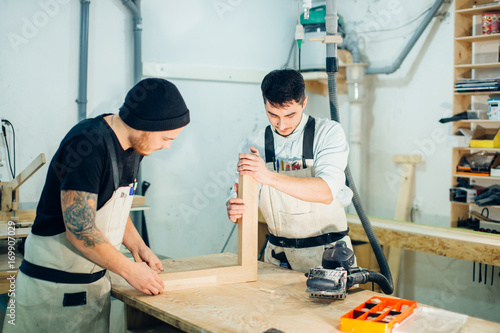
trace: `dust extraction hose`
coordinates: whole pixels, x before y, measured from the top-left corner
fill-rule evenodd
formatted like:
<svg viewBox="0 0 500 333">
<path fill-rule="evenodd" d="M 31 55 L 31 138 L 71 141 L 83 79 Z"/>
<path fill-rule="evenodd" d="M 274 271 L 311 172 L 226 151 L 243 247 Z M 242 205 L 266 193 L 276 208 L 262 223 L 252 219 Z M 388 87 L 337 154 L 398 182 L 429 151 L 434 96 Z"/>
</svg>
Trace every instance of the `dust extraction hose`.
<svg viewBox="0 0 500 333">
<path fill-rule="evenodd" d="M 353 179 L 350 170 L 349 165 L 348 164 L 345 171 L 347 186 L 353 191 L 353 203 L 375 255 L 381 271 L 382 276 L 377 276 L 373 275 L 373 280 L 370 279 L 370 282 L 376 282 L 386 294 L 392 294 L 394 290 L 392 276 L 388 264 L 382 249 L 369 220 L 365 212 Z M 328 80 L 328 85 L 331 119 L 340 123 L 338 108 L 337 91 L 336 74 L 335 70 L 327 70 Z M 327 57 L 327 63 L 330 61 Z"/>
</svg>

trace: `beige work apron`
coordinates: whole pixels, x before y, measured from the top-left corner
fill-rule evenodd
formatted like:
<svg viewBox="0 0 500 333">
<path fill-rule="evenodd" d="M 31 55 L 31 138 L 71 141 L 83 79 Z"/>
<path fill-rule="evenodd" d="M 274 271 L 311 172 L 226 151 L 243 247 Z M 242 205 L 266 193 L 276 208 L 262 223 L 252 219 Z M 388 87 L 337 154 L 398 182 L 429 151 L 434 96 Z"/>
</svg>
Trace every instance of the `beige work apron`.
<svg viewBox="0 0 500 333">
<path fill-rule="evenodd" d="M 8 323 L 10 317 L 5 317 L 3 332 L 34 332 L 38 333 L 47 332 L 80 332 L 84 333 L 97 332 L 109 333 L 110 293 L 110 282 L 107 276 L 88 284 L 73 284 L 55 283 L 29 277 L 20 271 L 16 279 L 15 302 L 15 326 Z M 85 258 L 66 237 L 66 232 L 53 236 L 44 237 L 30 233 L 26 241 L 25 259 L 33 264 L 72 273 L 95 273 L 104 269 Z M 133 198 L 132 186 L 124 186 L 118 188 L 110 199 L 96 214 L 96 225 L 114 247 L 119 250 L 122 242 Z M 86 292 L 86 304 L 77 306 L 63 306 L 64 294 Z"/>
<path fill-rule="evenodd" d="M 347 230 L 347 222 L 344 208 L 336 197 L 330 205 L 300 200 L 266 185 L 262 185 L 260 197 L 260 209 L 267 224 L 270 233 L 276 236 L 290 238 L 306 238 L 334 232 L 339 232 Z M 281 262 L 272 256 L 272 249 L 277 253 L 285 252 L 286 257 L 292 269 L 306 273 L 313 267 L 321 265 L 322 257 L 325 248 L 332 246 L 337 242 L 326 245 L 307 248 L 288 248 L 278 247 L 268 242 L 264 256 L 264 261 L 278 266 Z M 315 177 L 313 160 L 306 160 L 306 165 L 311 165 L 311 168 L 278 172 L 295 177 Z M 352 245 L 349 236 L 345 236 L 341 240 L 345 241 L 348 247 L 352 249 Z M 273 163 L 266 163 L 268 169 L 273 170 Z"/>
</svg>

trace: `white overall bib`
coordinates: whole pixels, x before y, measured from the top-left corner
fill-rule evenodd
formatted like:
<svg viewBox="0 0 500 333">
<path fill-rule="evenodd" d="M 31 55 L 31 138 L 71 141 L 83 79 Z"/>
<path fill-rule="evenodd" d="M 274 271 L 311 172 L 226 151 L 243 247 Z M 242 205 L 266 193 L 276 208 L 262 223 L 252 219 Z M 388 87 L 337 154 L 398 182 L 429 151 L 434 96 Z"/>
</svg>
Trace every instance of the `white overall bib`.
<svg viewBox="0 0 500 333">
<path fill-rule="evenodd" d="M 91 283 L 78 284 L 53 282 L 31 277 L 20 271 L 16 280 L 15 299 L 15 326 L 8 323 L 10 318 L 6 317 L 4 323 L 4 332 L 40 333 L 45 332 L 86 332 L 109 332 L 110 294 L 111 283 L 108 276 L 104 276 L 96 281 Z M 24 259 L 33 264 L 47 268 L 65 272 L 90 274 L 98 272 L 104 273 L 102 268 L 83 256 L 66 237 L 66 232 L 51 236 L 40 236 L 30 233 L 26 240 L 25 253 Z M 125 231 L 135 189 L 135 183 L 127 186 L 118 187 L 118 180 L 116 159 L 112 159 L 115 189 L 111 198 L 96 213 L 96 226 L 116 249 L 120 249 Z M 115 153 L 114 149 L 110 149 L 110 155 Z M 137 159 L 135 173 L 139 164 Z"/>
<path fill-rule="evenodd" d="M 301 239 L 324 235 L 329 233 L 346 232 L 348 228 L 344 207 L 336 197 L 330 205 L 300 200 L 266 185 L 262 185 L 260 197 L 260 210 L 267 223 L 269 231 L 274 236 L 292 239 Z M 321 246 L 305 247 L 283 247 L 274 245 L 268 242 L 264 256 L 264 261 L 276 265 L 280 265 L 280 261 L 273 256 L 273 252 L 277 254 L 284 252 L 292 270 L 300 271 L 305 273 L 315 266 L 321 265 L 324 249 L 332 246 L 339 240 L 345 241 L 347 246 L 352 249 L 352 245 L 349 236 L 340 237 L 338 240 Z M 282 171 L 278 172 L 295 177 L 315 177 L 313 159 L 305 159 L 307 168 L 298 170 Z M 304 151 L 306 151 L 306 145 L 310 145 L 309 154 L 312 158 L 312 138 L 306 141 L 306 135 L 314 136 L 314 132 L 307 134 L 307 125 L 304 134 Z M 266 160 L 270 148 L 266 137 Z M 274 162 L 266 163 L 268 169 L 273 170 Z M 314 128 L 314 121 L 311 126 Z"/>
</svg>

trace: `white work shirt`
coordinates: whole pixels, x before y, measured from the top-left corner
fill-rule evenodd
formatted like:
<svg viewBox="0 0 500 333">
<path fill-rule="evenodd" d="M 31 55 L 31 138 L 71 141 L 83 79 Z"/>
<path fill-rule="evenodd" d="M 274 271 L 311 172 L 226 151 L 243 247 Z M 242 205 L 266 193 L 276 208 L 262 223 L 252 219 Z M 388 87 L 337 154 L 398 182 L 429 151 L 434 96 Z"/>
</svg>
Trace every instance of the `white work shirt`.
<svg viewBox="0 0 500 333">
<path fill-rule="evenodd" d="M 315 130 L 313 148 L 313 156 L 315 171 L 315 176 L 324 180 L 330 188 L 333 198 L 337 197 L 344 207 L 350 204 L 353 194 L 351 190 L 345 184 L 345 176 L 344 171 L 347 165 L 349 149 L 345 134 L 340 124 L 332 120 L 315 118 Z M 275 153 L 276 159 L 287 161 L 302 161 L 303 134 L 309 115 L 303 114 L 300 124 L 289 136 L 285 137 L 278 134 L 273 130 Z M 254 132 L 247 138 L 243 152 L 250 152 L 250 146 L 257 148 L 261 157 L 265 158 L 265 128 Z M 236 197 L 234 189 L 232 189 L 231 196 Z"/>
</svg>

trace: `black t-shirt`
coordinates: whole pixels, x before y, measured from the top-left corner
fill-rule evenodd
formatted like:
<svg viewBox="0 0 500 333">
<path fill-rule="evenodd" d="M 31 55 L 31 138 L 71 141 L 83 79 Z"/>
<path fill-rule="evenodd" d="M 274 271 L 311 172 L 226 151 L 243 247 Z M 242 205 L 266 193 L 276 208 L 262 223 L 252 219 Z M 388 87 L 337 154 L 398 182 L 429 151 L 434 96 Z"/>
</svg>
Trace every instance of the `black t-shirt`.
<svg viewBox="0 0 500 333">
<path fill-rule="evenodd" d="M 105 114 L 95 118 L 83 120 L 72 128 L 62 141 L 49 166 L 46 181 L 39 202 L 36 213 L 36 218 L 32 227 L 32 232 L 37 235 L 44 236 L 56 235 L 65 231 L 61 206 L 60 190 L 75 190 L 98 194 L 97 210 L 101 208 L 111 197 L 115 189 L 113 182 L 113 170 L 109 151 L 102 135 L 110 135 L 115 148 L 119 173 L 119 186 L 127 186 L 135 180 L 135 168 L 137 164 L 137 157 L 142 158 L 131 148 L 123 150 L 116 136 L 104 119 Z"/>
</svg>

